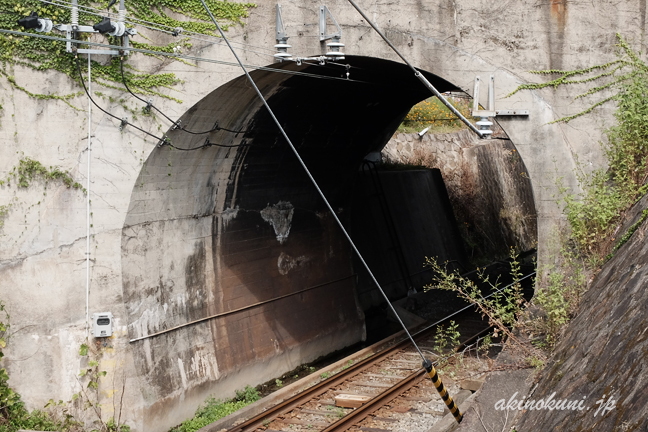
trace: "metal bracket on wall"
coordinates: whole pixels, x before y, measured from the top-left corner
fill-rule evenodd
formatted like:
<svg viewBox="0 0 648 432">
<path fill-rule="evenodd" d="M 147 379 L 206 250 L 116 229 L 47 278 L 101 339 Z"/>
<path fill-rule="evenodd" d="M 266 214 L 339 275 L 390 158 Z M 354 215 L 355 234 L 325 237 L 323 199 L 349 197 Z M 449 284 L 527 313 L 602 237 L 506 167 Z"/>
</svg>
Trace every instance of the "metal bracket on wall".
<svg viewBox="0 0 648 432">
<path fill-rule="evenodd" d="M 342 35 L 342 29 L 330 12 L 327 6 L 324 5 L 319 8 L 319 34 L 320 42 L 330 39 L 333 40 L 327 44 L 329 51 L 324 55 L 327 57 L 333 58 L 333 60 L 342 59 L 344 58 L 344 53 L 339 50 L 346 45 L 340 42 Z M 328 17 L 337 29 L 337 31 L 333 33 L 327 33 L 327 19 Z"/>
<path fill-rule="evenodd" d="M 336 37 L 341 39 L 342 35 L 342 31 L 341 28 L 335 19 L 330 12 L 327 6 L 323 5 L 324 6 L 320 6 L 319 13 L 319 23 L 320 37 L 320 41 L 331 39 Z M 327 32 L 327 17 L 331 19 L 332 23 L 334 24 L 337 29 L 337 32 L 329 34 Z"/>
<path fill-rule="evenodd" d="M 292 47 L 287 42 L 288 38 L 289 38 L 286 34 L 282 18 L 281 5 L 277 4 L 276 7 L 276 40 L 277 44 L 274 45 L 278 52 L 273 56 L 280 61 L 292 59 L 292 54 L 288 53 L 287 49 Z"/>
<path fill-rule="evenodd" d="M 79 9 L 76 0 L 73 0 L 71 11 L 71 24 L 61 24 L 56 26 L 57 30 L 66 33 L 66 51 L 70 53 L 113 55 L 111 56 L 125 55 L 129 55 L 129 36 L 136 36 L 137 30 L 130 28 L 126 28 L 125 21 L 127 12 L 123 0 L 120 3 L 117 21 L 113 22 L 106 16 L 103 17 L 101 22 L 93 26 L 79 25 Z M 98 33 L 113 36 L 122 37 L 122 43 L 123 49 L 118 50 L 110 49 L 88 49 L 78 48 L 76 43 L 73 47 L 72 39 L 78 39 L 77 33 Z M 115 2 L 113 1 L 108 8 Z"/>
<path fill-rule="evenodd" d="M 76 49 L 76 52 L 83 54 L 98 54 L 118 56 L 119 55 L 129 55 L 129 35 L 132 36 L 137 34 L 136 29 L 126 29 L 123 35 L 123 50 L 105 49 Z M 70 53 L 75 52 L 72 46 L 72 33 L 76 31 L 78 33 L 100 33 L 91 26 L 80 25 L 79 24 L 75 30 L 71 24 L 61 24 L 56 26 L 56 29 L 66 33 L 66 51 Z"/>
<path fill-rule="evenodd" d="M 495 110 L 494 93 L 494 75 L 490 75 L 488 91 L 488 102 L 486 110 L 479 109 L 479 101 L 480 77 L 476 75 L 475 80 L 473 96 L 473 101 L 472 116 L 482 118 L 476 123 L 482 133 L 488 137 L 494 132 L 489 128 L 494 124 L 487 117 L 506 116 L 529 116 L 529 109 L 519 109 L 513 110 L 509 109 L 503 110 Z"/>
</svg>

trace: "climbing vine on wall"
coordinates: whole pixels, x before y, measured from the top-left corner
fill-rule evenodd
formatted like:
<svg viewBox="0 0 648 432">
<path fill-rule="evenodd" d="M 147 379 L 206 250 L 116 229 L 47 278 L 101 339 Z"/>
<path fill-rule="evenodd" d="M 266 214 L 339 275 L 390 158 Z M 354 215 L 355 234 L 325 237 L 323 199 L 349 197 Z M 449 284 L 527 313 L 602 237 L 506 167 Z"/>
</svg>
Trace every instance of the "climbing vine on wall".
<svg viewBox="0 0 648 432">
<path fill-rule="evenodd" d="M 22 37 L 0 34 L 0 65 L 3 74 L 11 86 L 32 96 L 44 99 L 60 99 L 69 104 L 69 100 L 79 95 L 79 93 L 54 97 L 50 95 L 39 95 L 26 90 L 27 83 L 19 82 L 7 68 L 11 65 L 21 65 L 36 70 L 54 70 L 65 74 L 77 81 L 77 70 L 75 60 L 72 54 L 66 52 L 64 42 L 41 39 L 34 37 Z M 165 27 L 179 27 L 194 32 L 214 35 L 214 27 L 199 0 L 127 0 L 125 4 L 128 10 L 128 17 L 146 21 L 146 26 L 161 29 Z M 70 23 L 70 3 L 65 1 L 59 6 L 35 0 L 0 0 L 0 28 L 23 31 L 16 21 L 32 11 L 37 11 L 41 18 L 50 18 L 55 24 Z M 159 92 L 160 88 L 173 86 L 180 81 L 173 73 L 146 74 L 127 67 L 125 77 L 130 88 L 134 91 L 147 95 L 155 95 L 173 99 Z M 206 2 L 214 15 L 225 29 L 234 24 L 242 24 L 242 19 L 248 16 L 248 9 L 256 6 L 251 3 L 235 3 L 227 1 L 207 0 Z M 114 58 L 107 65 L 92 61 L 92 77 L 95 82 L 106 87 L 123 89 L 119 60 Z M 132 43 L 137 47 L 157 51 L 172 52 L 174 47 L 191 47 L 186 39 L 161 47 L 138 41 L 136 36 Z M 80 24 L 91 25 L 99 21 L 100 17 L 95 14 L 88 13 L 81 7 L 79 18 Z M 87 0 L 78 0 L 79 5 L 95 8 L 94 13 L 104 14 L 108 2 L 91 2 Z M 170 14 L 183 15 L 182 19 L 173 18 Z M 113 38 L 105 43 L 120 44 Z M 115 5 L 110 12 L 116 12 Z"/>
<path fill-rule="evenodd" d="M 574 71 L 542 71 L 536 72 L 548 75 L 557 74 L 561 76 L 545 83 L 522 85 L 515 91 L 587 83 L 593 83 L 593 87 L 576 98 L 598 95 L 605 90 L 610 90 L 611 95 L 603 98 L 581 112 L 555 120 L 555 122 L 567 122 L 590 112 L 597 107 L 609 101 L 616 101 L 617 107 L 615 114 L 616 125 L 606 130 L 607 142 L 602 144 L 608 166 L 588 172 L 584 170 L 575 173 L 582 192 L 575 193 L 562 184 L 562 179 L 557 180 L 561 204 L 570 224 L 572 241 L 582 253 L 596 264 L 607 258 L 625 242 L 638 226 L 633 227 L 628 233 L 618 233 L 628 209 L 648 191 L 648 130 L 647 126 L 648 112 L 648 66 L 621 36 L 617 34 L 619 52 L 617 60 L 608 63 Z"/>
<path fill-rule="evenodd" d="M 606 90 L 614 90 L 614 94 L 595 102 L 587 108 L 580 112 L 554 120 L 549 123 L 567 122 L 591 112 L 598 107 L 608 102 L 618 99 L 619 92 L 626 83 L 648 72 L 647 66 L 631 48 L 621 35 L 617 33 L 618 59 L 607 63 L 570 71 L 558 70 L 550 70 L 530 71 L 530 73 L 547 76 L 559 76 L 547 82 L 521 85 L 506 97 L 510 96 L 522 90 L 537 90 L 550 87 L 554 89 L 564 85 L 596 83 L 596 85 L 583 93 L 576 95 L 573 99 L 578 99 L 600 94 Z"/>
<path fill-rule="evenodd" d="M 75 181 L 67 170 L 62 170 L 58 167 L 51 167 L 47 168 L 38 161 L 25 156 L 19 161 L 18 165 L 13 167 L 10 171 L 8 177 L 4 180 L 0 180 L 0 186 L 11 185 L 12 180 L 20 187 L 25 188 L 29 187 L 31 182 L 37 179 L 45 180 L 45 186 L 51 181 L 58 181 L 62 183 L 68 188 L 72 188 L 81 190 L 85 193 L 86 191 L 81 184 Z"/>
</svg>

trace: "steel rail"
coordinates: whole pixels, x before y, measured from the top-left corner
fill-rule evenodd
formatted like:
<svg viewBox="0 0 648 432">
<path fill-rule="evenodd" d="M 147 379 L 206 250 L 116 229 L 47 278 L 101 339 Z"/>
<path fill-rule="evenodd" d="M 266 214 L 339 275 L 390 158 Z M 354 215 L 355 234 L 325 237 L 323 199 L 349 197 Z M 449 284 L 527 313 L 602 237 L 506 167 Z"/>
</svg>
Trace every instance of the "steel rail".
<svg viewBox="0 0 648 432">
<path fill-rule="evenodd" d="M 299 393 L 238 425 L 227 430 L 227 432 L 248 432 L 260 427 L 267 421 L 271 421 L 310 400 L 326 392 L 330 388 L 362 372 L 371 366 L 387 357 L 399 349 L 407 347 L 410 341 L 409 337 L 405 337 L 392 346 L 372 356 L 357 363 L 327 379 Z M 438 325 L 475 306 L 471 304 L 423 328 L 412 333 L 411 336 L 418 339 L 429 332 Z M 460 347 L 465 346 L 476 337 L 480 337 L 485 332 L 493 327 L 489 326 L 462 343 Z M 483 298 L 488 298 L 513 284 L 508 284 Z M 519 282 L 537 274 L 533 271 L 517 280 Z M 375 402 L 373 398 L 364 405 L 371 405 Z M 418 373 L 424 373 L 425 370 L 421 368 Z M 374 397 L 380 397 L 380 394 Z"/>
<path fill-rule="evenodd" d="M 377 410 L 381 408 L 400 395 L 425 379 L 426 373 L 425 369 L 422 368 L 404 378 L 392 387 L 377 395 L 367 403 L 349 413 L 339 420 L 319 432 L 340 432 L 345 431 L 363 420 Z"/>
<path fill-rule="evenodd" d="M 311 387 L 303 391 L 260 414 L 257 415 L 241 424 L 229 429 L 228 432 L 242 432 L 251 431 L 263 425 L 264 422 L 271 421 L 308 401 L 324 393 L 333 387 L 364 371 L 378 362 L 383 360 L 387 357 L 400 349 L 409 346 L 410 339 L 406 338 L 389 348 L 359 362 L 354 365 Z"/>
</svg>

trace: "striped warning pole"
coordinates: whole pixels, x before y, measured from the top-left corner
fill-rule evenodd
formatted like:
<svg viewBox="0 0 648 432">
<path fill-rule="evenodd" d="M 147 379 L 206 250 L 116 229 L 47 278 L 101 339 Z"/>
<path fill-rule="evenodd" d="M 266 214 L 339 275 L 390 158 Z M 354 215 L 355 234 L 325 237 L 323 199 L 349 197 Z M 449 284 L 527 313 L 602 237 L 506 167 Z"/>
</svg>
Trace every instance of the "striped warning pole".
<svg viewBox="0 0 648 432">
<path fill-rule="evenodd" d="M 452 398 L 447 391 L 441 380 L 438 375 L 437 372 L 432 363 L 429 359 L 425 359 L 423 366 L 428 374 L 432 380 L 438 392 L 446 405 L 455 418 L 455 419 L 459 424 L 463 417 L 458 407 Z"/>
</svg>

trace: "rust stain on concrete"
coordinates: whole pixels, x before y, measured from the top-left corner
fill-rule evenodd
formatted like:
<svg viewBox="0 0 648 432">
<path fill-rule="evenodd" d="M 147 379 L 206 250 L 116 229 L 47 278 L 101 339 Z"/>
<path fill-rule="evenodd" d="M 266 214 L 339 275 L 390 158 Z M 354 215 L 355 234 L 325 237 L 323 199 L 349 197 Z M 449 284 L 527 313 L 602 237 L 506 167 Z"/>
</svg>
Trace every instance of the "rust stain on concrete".
<svg viewBox="0 0 648 432">
<path fill-rule="evenodd" d="M 564 31 L 565 26 L 566 22 L 567 10 L 567 0 L 551 0 L 551 16 L 555 21 L 560 31 Z"/>
</svg>

